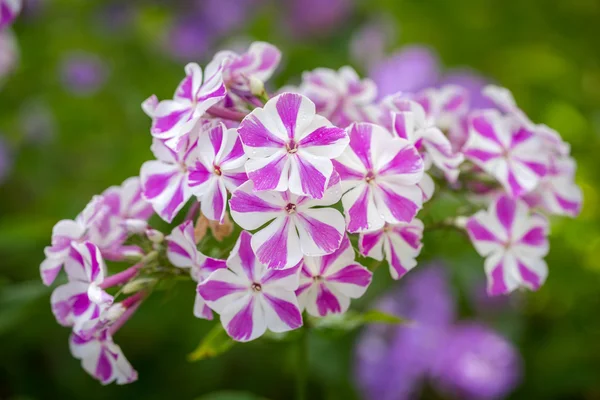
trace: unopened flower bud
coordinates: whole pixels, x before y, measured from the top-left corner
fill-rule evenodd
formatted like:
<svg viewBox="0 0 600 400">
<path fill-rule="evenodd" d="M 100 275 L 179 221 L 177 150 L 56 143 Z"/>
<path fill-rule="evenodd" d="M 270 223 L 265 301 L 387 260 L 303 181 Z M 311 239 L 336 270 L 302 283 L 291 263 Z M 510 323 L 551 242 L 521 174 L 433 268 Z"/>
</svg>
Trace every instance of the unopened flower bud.
<svg viewBox="0 0 600 400">
<path fill-rule="evenodd" d="M 150 241 L 157 244 L 162 243 L 164 239 L 164 235 L 159 231 L 150 228 L 146 230 L 146 235 Z"/>
<path fill-rule="evenodd" d="M 250 89 L 251 93 L 255 96 L 259 97 L 263 97 L 265 93 L 265 90 L 263 81 L 253 76 L 252 75 L 249 79 Z"/>
<path fill-rule="evenodd" d="M 146 221 L 139 219 L 127 219 L 125 222 L 125 226 L 128 232 L 131 233 L 140 234 L 145 232 L 148 228 L 148 224 Z"/>
<path fill-rule="evenodd" d="M 468 219 L 467 217 L 463 216 L 459 216 L 454 219 L 454 225 L 459 228 L 464 229 L 466 226 Z"/>
<path fill-rule="evenodd" d="M 138 292 L 156 283 L 158 281 L 154 278 L 140 278 L 132 281 L 128 283 L 121 289 L 124 294 L 129 294 Z"/>
<path fill-rule="evenodd" d="M 105 318 L 110 322 L 114 322 L 115 321 L 122 316 L 126 309 L 122 304 L 123 303 L 116 303 L 106 310 Z"/>
</svg>

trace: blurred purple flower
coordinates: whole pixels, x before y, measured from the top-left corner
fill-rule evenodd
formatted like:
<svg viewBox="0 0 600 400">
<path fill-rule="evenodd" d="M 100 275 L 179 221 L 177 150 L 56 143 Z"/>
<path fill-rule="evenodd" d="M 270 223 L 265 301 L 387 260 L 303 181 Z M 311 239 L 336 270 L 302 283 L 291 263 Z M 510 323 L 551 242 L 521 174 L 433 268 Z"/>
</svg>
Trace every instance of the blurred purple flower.
<svg viewBox="0 0 600 400">
<path fill-rule="evenodd" d="M 452 394 L 461 399 L 489 400 L 502 398 L 510 392 L 520 380 L 521 368 L 520 356 L 512 346 L 502 337 L 484 326 L 474 323 L 455 326 L 447 335 L 441 348 L 433 374 L 435 382 L 442 392 Z"/>
<path fill-rule="evenodd" d="M 488 98 L 482 95 L 482 88 L 491 83 L 490 81 L 473 70 L 467 69 L 456 69 L 446 72 L 440 81 L 439 86 L 450 84 L 458 85 L 466 89 L 469 93 L 470 109 L 474 109 L 495 108 L 494 103 Z"/>
<path fill-rule="evenodd" d="M 10 173 L 12 167 L 13 161 L 11 153 L 5 140 L 0 135 L 0 185 L 4 182 Z"/>
<path fill-rule="evenodd" d="M 416 46 L 408 46 L 372 66 L 370 70 L 369 75 L 375 82 L 378 88 L 379 97 L 383 97 L 400 91 L 405 92 L 416 92 L 428 87 L 435 86 L 439 79 L 440 75 L 440 69 L 439 60 L 435 52 L 427 47 L 414 45 Z"/>
<path fill-rule="evenodd" d="M 485 395 L 506 393 L 514 387 L 520 374 L 518 355 L 509 343 L 496 334 L 478 325 L 476 330 L 454 325 L 455 315 L 455 302 L 450 290 L 444 270 L 440 267 L 426 267 L 407 275 L 402 288 L 383 297 L 376 308 L 412 320 L 410 324 L 398 327 L 378 325 L 369 326 L 360 337 L 356 350 L 356 375 L 364 398 L 376 400 L 397 400 L 412 399 L 417 396 L 421 386 L 426 379 L 439 380 L 439 387 L 446 391 L 457 391 L 474 399 L 491 399 Z M 500 378 L 495 382 L 484 381 L 481 376 L 470 375 L 468 361 L 473 354 L 479 355 L 481 362 L 486 361 L 486 367 L 496 370 Z M 463 344 L 461 336 L 463 332 L 473 338 L 473 348 L 463 345 L 463 353 L 450 353 L 448 347 Z M 451 357 L 465 357 L 464 366 L 461 373 L 451 374 Z M 493 352 L 488 355 L 480 344 L 484 342 L 489 337 L 489 343 L 493 344 Z"/>
<path fill-rule="evenodd" d="M 205 24 L 199 22 L 201 16 L 196 15 L 178 19 L 170 28 L 167 34 L 166 46 L 166 50 L 176 61 L 186 62 L 197 61 L 205 55 L 209 48 L 214 37 Z"/>
<path fill-rule="evenodd" d="M 64 56 L 60 66 L 60 73 L 62 82 L 65 88 L 72 93 L 78 95 L 91 95 L 98 91 L 105 83 L 108 75 L 108 71 L 106 66 L 102 60 L 94 54 L 82 52 L 72 52 Z"/>
<path fill-rule="evenodd" d="M 18 62 L 19 56 L 19 52 L 18 47 L 16 41 L 12 32 L 8 30 L 3 30 L 5 31 L 0 31 L 0 80 L 12 72 L 15 68 Z"/>
<path fill-rule="evenodd" d="M 347 19 L 352 10 L 353 5 L 351 0 L 291 0 L 287 11 L 286 20 L 294 34 L 298 36 L 304 36 L 324 34 L 330 33 L 343 21 Z"/>
<path fill-rule="evenodd" d="M 198 9 L 202 11 L 203 15 L 203 19 L 210 27 L 211 32 L 215 35 L 221 35 L 239 27 L 248 19 L 248 15 L 252 10 L 258 1 L 254 0 L 202 0 L 198 2 Z"/>
<path fill-rule="evenodd" d="M 356 32 L 353 36 L 350 43 L 350 55 L 355 63 L 362 66 L 369 67 L 381 61 L 385 56 L 386 49 L 390 44 L 391 40 L 396 34 L 393 20 L 382 17 L 365 25 Z"/>
</svg>

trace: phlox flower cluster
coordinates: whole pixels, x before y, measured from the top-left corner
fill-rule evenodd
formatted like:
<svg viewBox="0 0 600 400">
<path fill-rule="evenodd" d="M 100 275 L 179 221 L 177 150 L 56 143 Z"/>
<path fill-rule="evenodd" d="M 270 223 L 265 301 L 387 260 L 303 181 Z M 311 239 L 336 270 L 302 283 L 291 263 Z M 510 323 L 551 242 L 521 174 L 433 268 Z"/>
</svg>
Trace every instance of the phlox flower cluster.
<svg viewBox="0 0 600 400">
<path fill-rule="evenodd" d="M 458 215 L 446 224 L 465 230 L 484 261 L 490 295 L 508 293 L 520 287 L 538 289 L 547 277 L 548 223 L 544 214 L 577 215 L 582 195 L 573 180 L 575 167 L 567 146 L 551 128 L 532 123 L 516 105 L 508 90 L 489 86 L 483 91 L 497 106 L 489 109 L 471 109 L 468 92 L 456 84 L 412 93 L 396 93 L 379 99 L 376 85 L 347 66 L 337 71 L 321 68 L 303 74 L 301 85 L 270 94 L 264 87 L 282 59 L 279 50 L 270 44 L 256 41 L 245 53 L 219 52 L 204 69 L 193 62 L 184 67 L 184 74 L 171 99 L 148 98 L 141 106 L 150 119 L 153 159 L 142 164 L 140 174 L 96 197 L 75 220 L 62 220 L 56 225 L 40 271 L 45 284 L 51 284 L 63 268 L 68 281 L 54 290 L 51 307 L 59 323 L 72 328 L 71 350 L 90 374 L 103 383 L 133 381 L 137 375 L 111 338 L 161 280 L 183 275 L 197 283 L 196 300 L 191 310 L 196 317 L 211 320 L 217 314 L 226 333 L 240 343 L 256 339 L 268 331 L 280 333 L 303 327 L 303 313 L 317 318 L 348 311 L 351 301 L 364 295 L 372 279 L 374 266 L 387 263 L 392 279 L 399 279 L 416 266 L 427 225 L 417 216 L 426 202 L 435 201 L 436 190 L 461 190 L 465 201 L 485 207 L 472 216 Z M 161 233 L 147 224 L 152 213 L 168 223 L 179 221 L 170 233 Z M 109 276 L 104 260 L 130 262 L 133 266 Z M 210 225 L 213 232 L 209 241 L 205 228 Z"/>
</svg>

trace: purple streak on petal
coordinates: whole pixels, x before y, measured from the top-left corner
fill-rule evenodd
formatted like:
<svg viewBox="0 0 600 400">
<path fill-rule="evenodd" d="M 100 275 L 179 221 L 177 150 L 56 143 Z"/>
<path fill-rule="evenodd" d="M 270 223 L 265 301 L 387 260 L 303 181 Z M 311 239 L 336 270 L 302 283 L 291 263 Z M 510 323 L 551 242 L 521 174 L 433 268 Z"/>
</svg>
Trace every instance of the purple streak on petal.
<svg viewBox="0 0 600 400">
<path fill-rule="evenodd" d="M 406 222 L 411 222 L 419 209 L 419 207 L 413 201 L 402 196 L 390 190 L 385 189 L 382 187 L 378 187 L 381 191 L 384 202 L 389 209 L 394 218 L 395 218 L 399 221 Z"/>
<path fill-rule="evenodd" d="M 165 219 L 170 222 L 174 217 L 178 207 L 184 202 L 184 197 L 182 184 L 178 183 L 176 189 L 171 198 L 160 214 Z"/>
<path fill-rule="evenodd" d="M 335 282 L 348 283 L 364 287 L 369 285 L 371 281 L 372 277 L 372 273 L 367 269 L 361 265 L 357 264 L 352 264 L 345 267 L 334 274 L 327 277 L 327 280 Z"/>
<path fill-rule="evenodd" d="M 310 288 L 313 284 L 312 280 L 311 282 L 301 285 L 296 290 L 295 292 L 296 296 L 300 296 L 303 292 Z"/>
<path fill-rule="evenodd" d="M 223 176 L 226 180 L 227 181 L 231 182 L 235 187 L 239 187 L 240 186 L 248 180 L 248 175 L 244 172 L 235 173 L 231 173 L 223 172 Z"/>
<path fill-rule="evenodd" d="M 520 197 L 523 193 L 524 192 L 524 188 L 520 185 L 515 176 L 512 170 L 509 169 L 508 174 L 508 184 L 510 189 L 510 193 L 514 196 L 516 197 Z"/>
<path fill-rule="evenodd" d="M 285 143 L 279 138 L 271 133 L 254 114 L 249 114 L 240 124 L 238 131 L 243 144 L 250 147 L 264 147 L 275 148 L 284 147 Z"/>
<path fill-rule="evenodd" d="M 302 96 L 294 93 L 284 93 L 277 98 L 276 108 L 282 122 L 288 133 L 289 139 L 294 139 L 296 124 L 300 107 L 302 100 Z"/>
<path fill-rule="evenodd" d="M 260 212 L 268 212 L 281 211 L 281 207 L 274 205 L 263 200 L 257 196 L 239 190 L 235 192 L 230 201 L 230 206 L 231 210 L 241 213 Z"/>
<path fill-rule="evenodd" d="M 102 271 L 101 267 L 100 260 L 98 260 L 99 251 L 97 247 L 93 243 L 89 242 L 85 242 L 85 246 L 87 250 L 90 255 L 90 275 L 91 281 L 95 281 L 97 277 Z"/>
<path fill-rule="evenodd" d="M 229 322 L 226 328 L 227 331 L 232 338 L 238 341 L 247 341 L 251 338 L 253 329 L 253 321 L 252 314 L 254 302 L 254 298 L 250 297 L 248 302 Z"/>
<path fill-rule="evenodd" d="M 530 270 L 524 263 L 518 262 L 518 268 L 521 275 L 522 279 L 530 285 L 534 290 L 538 290 L 541 285 L 541 281 L 539 276 L 535 273 Z"/>
<path fill-rule="evenodd" d="M 348 229 L 349 232 L 356 232 L 365 229 L 369 229 L 368 216 L 369 194 L 370 190 L 371 190 L 369 186 L 366 186 L 362 194 L 358 197 L 356 201 L 348 211 L 349 218 Z"/>
<path fill-rule="evenodd" d="M 182 256 L 186 258 L 191 259 L 192 257 L 186 250 L 177 243 L 173 241 L 168 241 L 167 248 L 167 252 L 170 253 L 174 253 Z"/>
<path fill-rule="evenodd" d="M 412 116 L 405 112 L 401 112 L 397 113 L 394 113 L 393 120 L 393 129 L 396 134 L 400 137 L 409 140 L 409 136 L 410 132 L 407 131 L 407 118 L 411 118 Z"/>
<path fill-rule="evenodd" d="M 333 165 L 336 172 L 338 173 L 341 180 L 362 180 L 364 176 L 364 173 L 350 169 L 336 160 L 332 160 Z"/>
<path fill-rule="evenodd" d="M 546 240 L 546 235 L 544 227 L 535 227 L 530 230 L 520 239 L 520 243 L 523 243 L 530 246 L 541 246 L 545 244 L 547 239 Z"/>
<path fill-rule="evenodd" d="M 554 196 L 561 208 L 569 212 L 569 215 L 573 215 L 575 216 L 579 214 L 581 210 L 581 206 L 582 206 L 581 202 L 576 201 L 572 201 L 561 196 L 557 194 L 554 195 Z"/>
<path fill-rule="evenodd" d="M 393 174 L 413 174 L 423 169 L 423 160 L 414 146 L 407 146 L 397 153 L 392 160 L 380 169 L 379 173 L 382 175 Z"/>
<path fill-rule="evenodd" d="M 338 142 L 346 137 L 346 132 L 342 129 L 335 127 L 328 127 L 324 126 L 317 129 L 309 134 L 299 142 L 299 147 L 308 146 L 326 146 Z"/>
<path fill-rule="evenodd" d="M 286 218 L 285 223 L 281 226 L 280 230 L 276 232 L 267 240 L 266 240 L 258 250 L 256 256 L 262 263 L 273 269 L 279 269 L 284 268 L 287 262 L 287 255 L 288 251 L 287 246 L 289 230 L 288 226 L 290 223 L 290 219 Z"/>
<path fill-rule="evenodd" d="M 513 133 L 513 135 L 511 143 L 511 148 L 513 148 L 525 142 L 530 139 L 534 136 L 534 134 L 531 130 L 524 128 L 526 127 L 522 127 L 518 129 L 518 131 Z"/>
<path fill-rule="evenodd" d="M 113 368 L 107 354 L 108 350 L 102 346 L 97 363 L 95 374 L 96 378 L 97 376 L 102 383 L 107 383 L 111 377 L 113 372 L 112 370 Z"/>
<path fill-rule="evenodd" d="M 378 231 L 364 234 L 361 238 L 361 254 L 365 255 L 369 253 L 379 242 L 383 233 L 383 229 Z"/>
<path fill-rule="evenodd" d="M 71 303 L 72 311 L 75 316 L 79 316 L 83 314 L 88 310 L 91 305 L 91 302 L 87 294 L 88 293 L 80 293 L 70 298 L 69 301 Z"/>
<path fill-rule="evenodd" d="M 464 152 L 465 156 L 470 159 L 474 159 L 483 163 L 485 163 L 495 158 L 501 157 L 501 153 L 494 153 L 478 149 L 469 149 Z"/>
<path fill-rule="evenodd" d="M 251 245 L 251 241 L 252 235 L 245 231 L 240 234 L 239 240 L 238 254 L 240 258 L 242 268 L 244 272 L 250 281 L 256 282 L 257 277 L 255 277 L 255 263 L 257 262 L 256 258 L 257 258 Z"/>
<path fill-rule="evenodd" d="M 164 116 L 156 117 L 153 122 L 151 130 L 152 133 L 161 133 L 166 132 L 170 130 L 186 116 L 190 111 L 189 109 L 174 111 Z"/>
<path fill-rule="evenodd" d="M 344 235 L 341 242 L 338 247 L 334 252 L 320 257 L 320 262 L 319 275 L 324 275 L 329 267 L 338 259 L 341 254 L 351 246 L 348 237 Z"/>
<path fill-rule="evenodd" d="M 372 125 L 368 124 L 361 124 L 352 124 L 349 134 L 350 140 L 349 145 L 368 171 L 372 169 L 371 154 L 371 145 Z"/>
<path fill-rule="evenodd" d="M 220 163 L 222 164 L 232 160 L 240 159 L 238 158 L 245 156 L 245 153 L 243 147 L 242 142 L 238 137 L 233 147 L 227 155 L 222 159 Z"/>
<path fill-rule="evenodd" d="M 144 196 L 148 199 L 152 199 L 162 194 L 169 185 L 170 181 L 179 172 L 175 171 L 174 172 L 162 174 L 156 174 L 150 175 L 145 183 L 144 188 Z"/>
<path fill-rule="evenodd" d="M 176 96 L 187 99 L 192 100 L 194 96 L 192 92 L 193 86 L 193 79 L 192 75 L 187 75 L 182 81 L 177 89 L 176 94 Z"/>
<path fill-rule="evenodd" d="M 421 232 L 417 231 L 414 231 L 408 228 L 402 228 L 397 232 L 408 245 L 414 249 L 418 249 L 420 247 L 421 243 Z"/>
<path fill-rule="evenodd" d="M 478 222 L 476 218 L 470 218 L 466 225 L 466 229 L 469 234 L 474 241 L 486 241 L 497 242 L 499 239 L 490 231 L 485 227 Z"/>
<path fill-rule="evenodd" d="M 304 161 L 301 156 L 296 155 L 297 164 L 299 172 L 301 185 L 303 192 L 310 196 L 310 197 L 319 199 L 322 198 L 325 190 L 327 177 L 326 177 L 312 164 Z"/>
<path fill-rule="evenodd" d="M 282 279 L 295 274 L 299 271 L 297 267 L 293 267 L 281 270 L 270 269 L 263 275 L 261 279 L 261 283 L 264 284 Z"/>
<path fill-rule="evenodd" d="M 292 329 L 302 326 L 302 316 L 297 306 L 292 303 L 286 301 L 271 295 L 264 293 L 264 298 L 266 301 L 273 309 L 278 316 L 286 325 Z"/>
<path fill-rule="evenodd" d="M 227 282 L 212 280 L 207 280 L 202 283 L 198 285 L 197 290 L 198 294 L 206 301 L 216 301 L 224 297 L 232 294 L 237 292 L 249 290 L 247 288 Z"/>
<path fill-rule="evenodd" d="M 407 268 L 403 266 L 401 261 L 398 255 L 392 242 L 388 238 L 390 251 L 390 258 L 392 259 L 387 261 L 389 262 L 391 267 L 397 272 L 398 278 L 398 279 L 402 277 L 408 272 Z"/>
<path fill-rule="evenodd" d="M 502 262 L 500 262 L 492 271 L 489 278 L 492 282 L 488 282 L 488 295 L 494 296 L 501 295 L 507 293 L 507 289 L 504 278 L 504 274 Z"/>
<path fill-rule="evenodd" d="M 342 238 L 342 234 L 335 229 L 335 227 L 304 214 L 298 214 L 298 220 L 307 231 L 312 240 L 316 243 L 316 245 L 326 253 L 330 253 L 339 248 Z"/>
<path fill-rule="evenodd" d="M 209 257 L 207 257 L 201 267 L 201 268 L 211 272 L 214 271 L 218 269 L 227 268 L 226 264 L 226 260 L 216 259 Z"/>
<path fill-rule="evenodd" d="M 498 198 L 496 204 L 496 214 L 499 221 L 505 229 L 509 237 L 512 230 L 512 228 L 516 214 L 516 207 L 517 205 L 515 200 L 507 196 L 503 195 Z"/>
<path fill-rule="evenodd" d="M 322 283 L 318 285 L 318 291 L 316 300 L 316 304 L 318 309 L 319 315 L 324 316 L 330 313 L 341 313 L 341 306 L 338 301 L 335 295 Z"/>
<path fill-rule="evenodd" d="M 521 161 L 524 165 L 540 177 L 542 177 L 546 175 L 548 169 L 546 165 L 542 163 L 527 161 Z"/>
<path fill-rule="evenodd" d="M 206 168 L 202 163 L 196 162 L 193 167 L 189 169 L 188 184 L 191 188 L 202 184 L 209 180 L 214 174 Z"/>
<path fill-rule="evenodd" d="M 209 138 L 211 142 L 211 144 L 214 150 L 214 154 L 217 155 L 221 147 L 223 140 L 223 125 L 220 124 L 215 127 L 209 130 Z"/>
<path fill-rule="evenodd" d="M 471 123 L 473 127 L 477 132 L 480 135 L 492 141 L 501 145 L 502 144 L 497 135 L 493 126 L 485 115 L 479 115 L 472 119 Z"/>
<path fill-rule="evenodd" d="M 259 169 L 248 173 L 249 179 L 253 181 L 255 190 L 272 190 L 276 188 L 281 177 L 284 168 L 288 160 L 287 154 L 283 153 L 281 156 L 270 163 Z"/>
</svg>

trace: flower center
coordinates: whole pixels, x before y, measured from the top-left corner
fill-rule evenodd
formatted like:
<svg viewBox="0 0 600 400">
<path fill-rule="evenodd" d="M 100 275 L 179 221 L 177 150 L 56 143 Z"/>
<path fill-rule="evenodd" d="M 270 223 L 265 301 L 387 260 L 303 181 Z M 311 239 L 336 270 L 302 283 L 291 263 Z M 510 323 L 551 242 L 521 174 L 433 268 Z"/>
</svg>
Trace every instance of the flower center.
<svg viewBox="0 0 600 400">
<path fill-rule="evenodd" d="M 260 292 L 262 291 L 262 287 L 260 283 L 254 283 L 251 285 L 251 289 L 255 292 Z"/>
<path fill-rule="evenodd" d="M 365 178 L 364 178 L 367 183 L 369 183 L 375 179 L 375 175 L 373 171 L 368 171 L 368 172 L 365 176 Z"/>
<path fill-rule="evenodd" d="M 315 275 L 317 276 L 313 276 L 313 281 L 316 283 L 321 283 L 319 282 L 323 281 L 323 277 L 320 275 Z"/>
<path fill-rule="evenodd" d="M 293 140 L 286 144 L 286 149 L 289 154 L 295 154 L 298 150 L 298 144 Z"/>
<path fill-rule="evenodd" d="M 285 210 L 288 214 L 292 214 L 296 212 L 296 205 L 291 203 L 290 203 L 286 205 Z"/>
<path fill-rule="evenodd" d="M 215 165 L 214 166 L 214 172 L 217 176 L 221 176 L 222 174 L 221 168 L 219 166 Z"/>
</svg>

